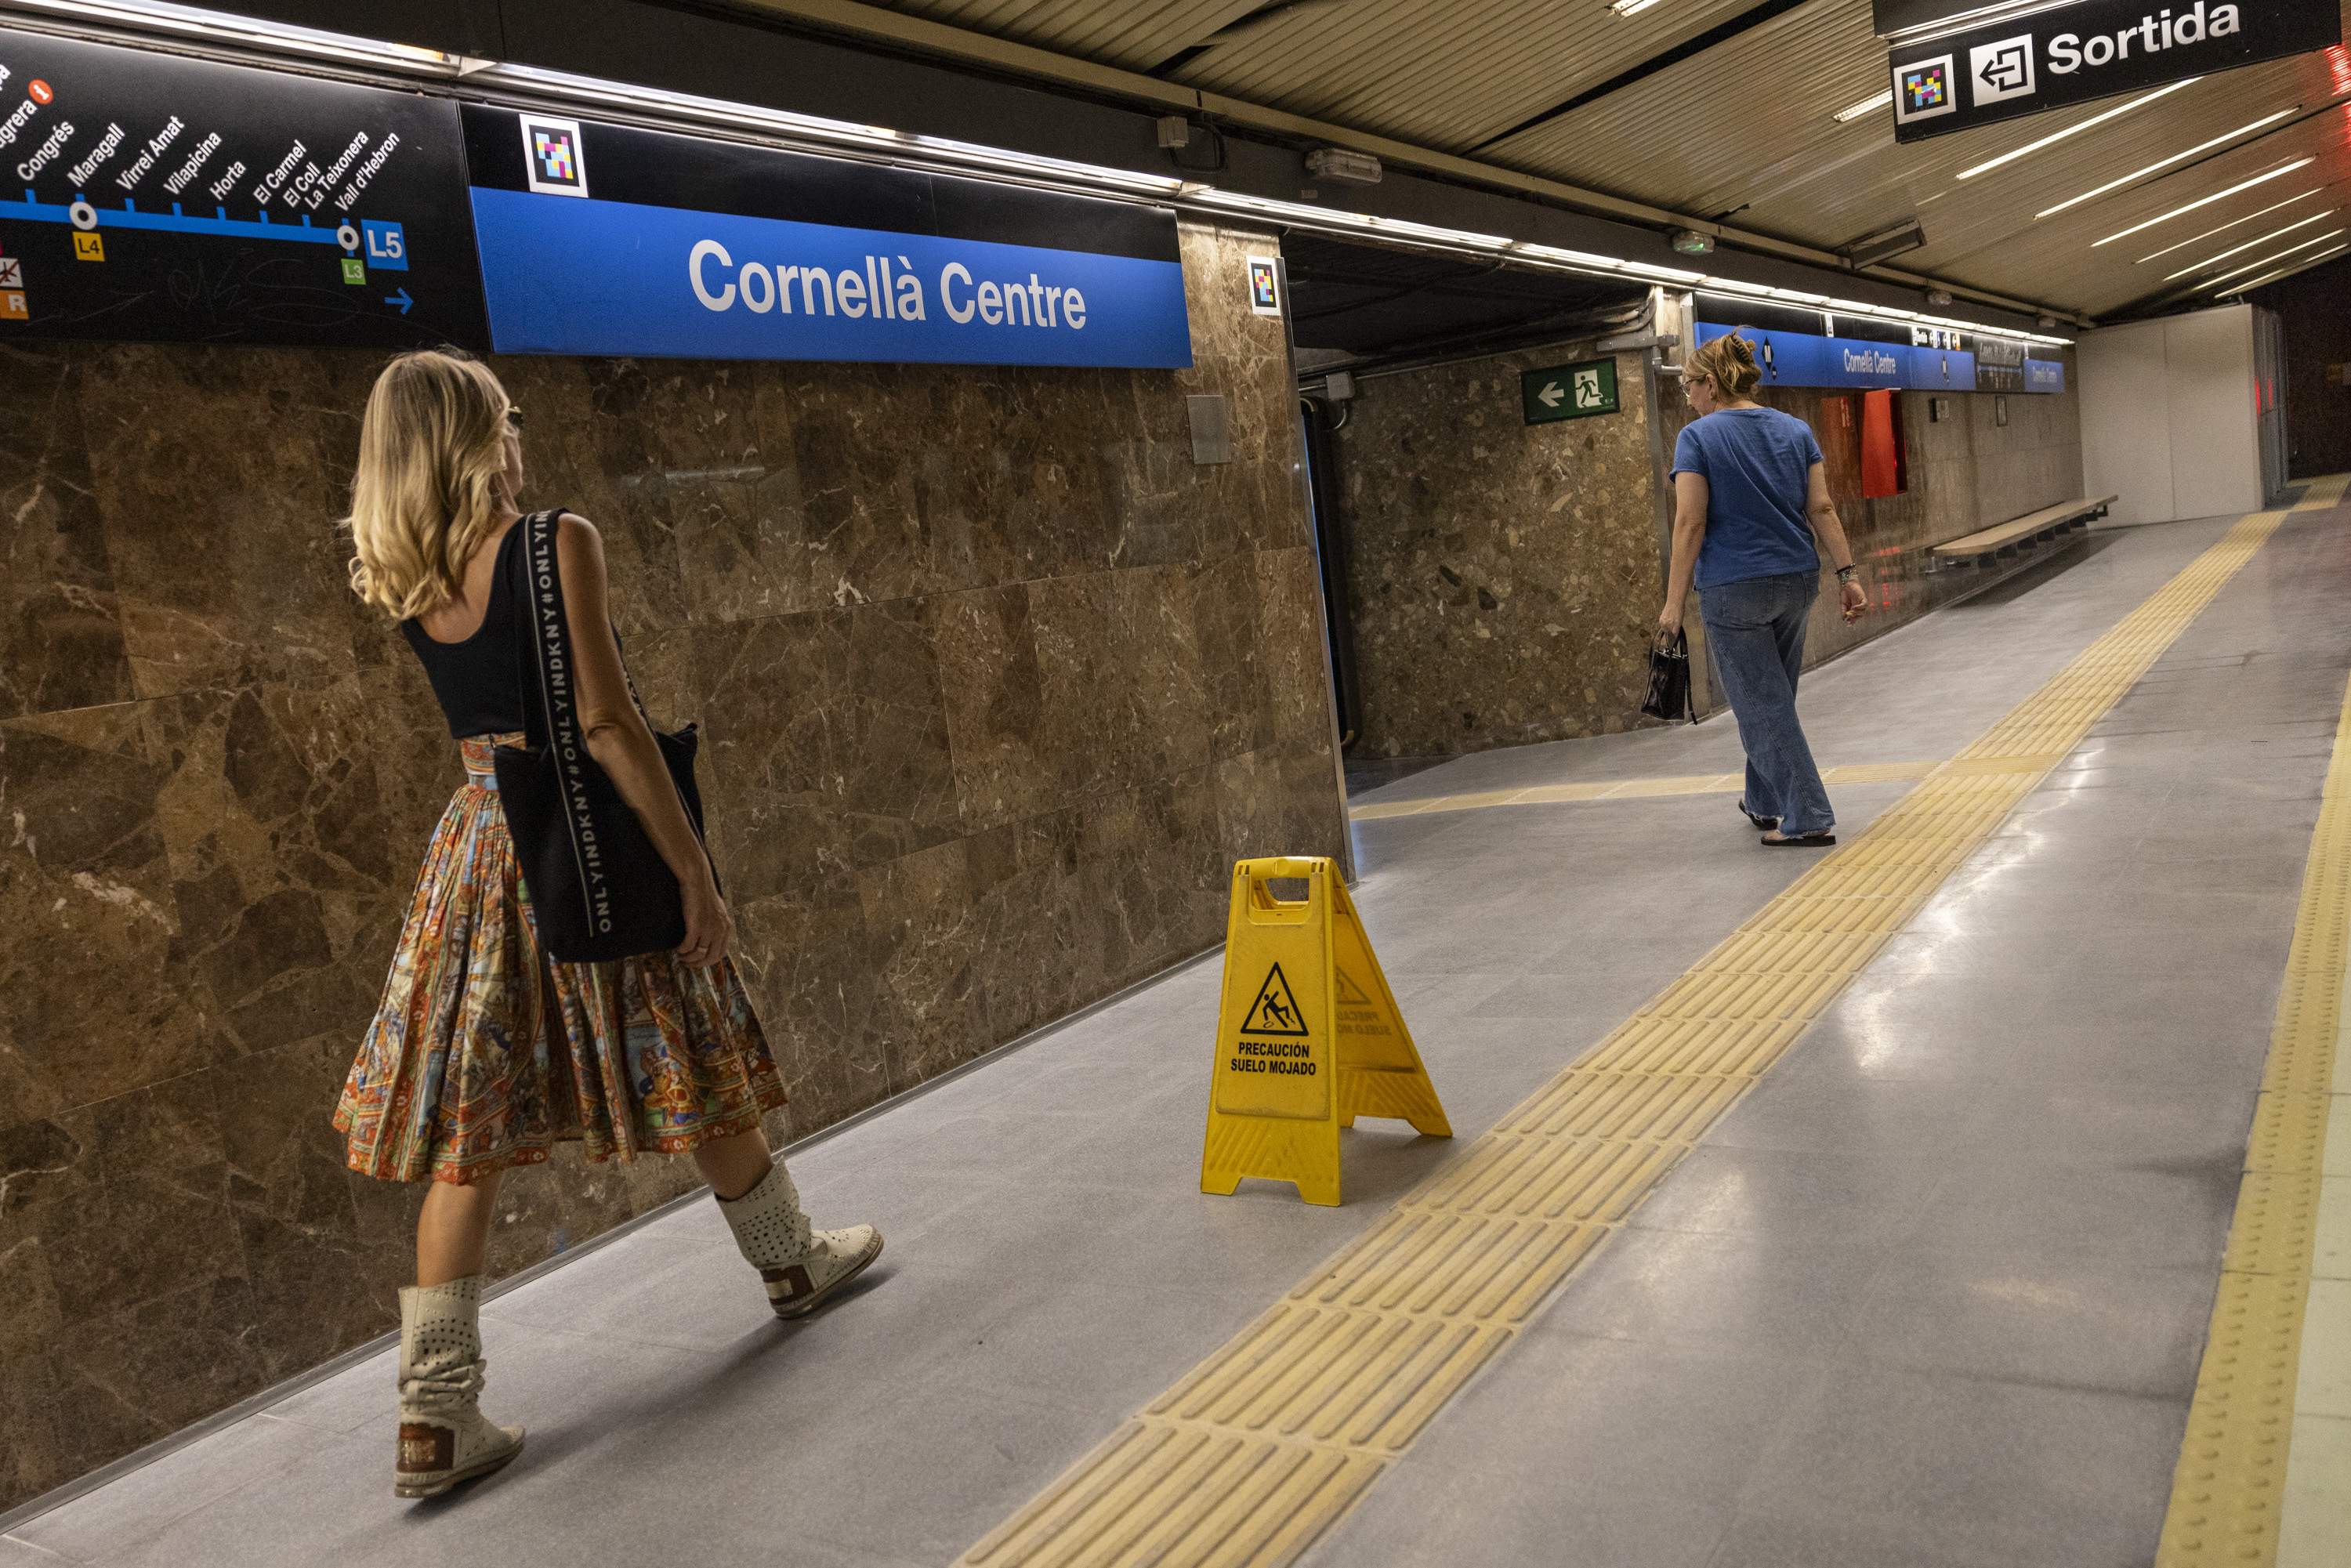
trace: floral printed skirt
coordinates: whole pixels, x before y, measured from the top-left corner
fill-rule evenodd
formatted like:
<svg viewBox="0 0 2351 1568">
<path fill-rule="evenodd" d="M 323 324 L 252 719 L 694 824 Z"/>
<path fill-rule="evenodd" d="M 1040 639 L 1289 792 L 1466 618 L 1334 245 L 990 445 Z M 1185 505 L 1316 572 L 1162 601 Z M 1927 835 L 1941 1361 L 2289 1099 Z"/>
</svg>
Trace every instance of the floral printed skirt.
<svg viewBox="0 0 2351 1568">
<path fill-rule="evenodd" d="M 334 1119 L 352 1169 L 382 1179 L 467 1182 L 510 1166 L 543 1162 L 557 1141 L 581 1140 L 590 1160 L 685 1150 L 752 1129 L 787 1097 L 766 1038 L 730 957 L 708 970 L 692 968 L 667 953 L 598 964 L 541 963 L 531 905 L 520 878 L 496 787 L 492 747 L 500 736 L 461 742 L 468 779 L 444 813 L 425 857 L 378 1010 L 354 1062 Z"/>
</svg>

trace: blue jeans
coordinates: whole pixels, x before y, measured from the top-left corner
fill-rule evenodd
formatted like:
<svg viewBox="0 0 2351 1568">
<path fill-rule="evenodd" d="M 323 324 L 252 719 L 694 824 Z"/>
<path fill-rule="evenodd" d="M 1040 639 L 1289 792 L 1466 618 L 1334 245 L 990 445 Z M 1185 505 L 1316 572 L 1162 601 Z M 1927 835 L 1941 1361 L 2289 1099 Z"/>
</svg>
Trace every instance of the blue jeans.
<svg viewBox="0 0 2351 1568">
<path fill-rule="evenodd" d="M 1828 831 L 1834 822 L 1825 789 L 1797 716 L 1795 702 L 1809 612 L 1820 585 L 1816 572 L 1775 575 L 1721 584 L 1700 591 L 1700 612 L 1712 655 L 1747 754 L 1745 806 L 1754 815 L 1779 818 L 1782 834 L 1795 836 Z"/>
</svg>

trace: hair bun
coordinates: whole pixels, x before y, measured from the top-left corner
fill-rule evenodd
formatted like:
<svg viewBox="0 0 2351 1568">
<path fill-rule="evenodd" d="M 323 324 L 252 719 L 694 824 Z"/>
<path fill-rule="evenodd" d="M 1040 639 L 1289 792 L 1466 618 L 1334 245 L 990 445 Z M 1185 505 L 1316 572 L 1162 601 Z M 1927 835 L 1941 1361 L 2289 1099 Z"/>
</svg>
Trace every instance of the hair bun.
<svg viewBox="0 0 2351 1568">
<path fill-rule="evenodd" d="M 1725 339 L 1726 350 L 1729 357 L 1743 366 L 1753 367 L 1756 362 L 1751 343 L 1743 335 L 1733 333 Z"/>
</svg>

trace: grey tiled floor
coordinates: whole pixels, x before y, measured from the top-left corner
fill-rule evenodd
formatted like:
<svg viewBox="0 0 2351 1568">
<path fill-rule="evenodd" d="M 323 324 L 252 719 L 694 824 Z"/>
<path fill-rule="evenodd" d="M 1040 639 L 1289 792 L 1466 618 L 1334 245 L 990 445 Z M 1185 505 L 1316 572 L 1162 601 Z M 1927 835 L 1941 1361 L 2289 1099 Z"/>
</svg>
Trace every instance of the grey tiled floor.
<svg viewBox="0 0 2351 1568">
<path fill-rule="evenodd" d="M 1317 1565 L 1552 1563 L 1650 1568 L 2135 1564 L 2150 1559 L 2191 1383 L 2351 642 L 2340 608 L 2351 585 L 2331 516 L 2297 516 L 2084 745 L 1526 1331 L 1311 1555 Z M 793 1168 L 819 1218 L 874 1219 L 892 1243 L 875 1282 L 838 1311 L 795 1329 L 774 1324 L 709 1205 L 691 1207 L 492 1302 L 490 1409 L 533 1427 L 524 1460 L 468 1496 L 417 1507 L 391 1499 L 388 1356 L 310 1389 L 0 1539 L 0 1564 L 547 1564 L 639 1559 L 937 1565 L 972 1542 L 1798 874 L 1810 857 L 1761 852 L 1723 797 L 1470 810 L 1360 824 L 1361 907 L 1459 1132 L 1451 1144 L 1373 1123 L 1348 1135 L 1345 1207 L 1320 1210 L 1257 1183 L 1219 1200 L 1195 1190 L 1217 967 L 1201 964 L 799 1155 Z M 2216 520 L 2101 535 L 2064 570 L 1906 628 L 1808 678 L 1804 707 L 1824 762 L 1947 757 L 2220 536 Z M 1728 769 L 1739 756 L 1728 722 L 1465 758 L 1371 797 Z M 1856 830 L 1907 787 L 1838 790 L 1842 825 Z"/>
</svg>

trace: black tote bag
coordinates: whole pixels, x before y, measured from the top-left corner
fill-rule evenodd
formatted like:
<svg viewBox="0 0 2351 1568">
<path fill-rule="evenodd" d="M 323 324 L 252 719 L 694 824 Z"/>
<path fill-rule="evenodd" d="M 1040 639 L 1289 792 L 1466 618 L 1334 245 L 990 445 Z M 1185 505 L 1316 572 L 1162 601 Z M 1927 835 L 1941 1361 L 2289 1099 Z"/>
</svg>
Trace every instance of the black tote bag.
<svg viewBox="0 0 2351 1568">
<path fill-rule="evenodd" d="M 1661 635 L 1651 642 L 1650 670 L 1646 695 L 1640 711 L 1646 716 L 1670 722 L 1684 719 L 1694 720 L 1689 685 L 1689 656 L 1686 633 L 1677 630 L 1669 641 Z"/>
<path fill-rule="evenodd" d="M 543 510 L 515 525 L 527 530 L 513 561 L 510 587 L 517 606 L 526 727 L 524 745 L 498 747 L 495 758 L 499 793 L 540 942 L 552 959 L 568 963 L 605 962 L 677 948 L 686 936 L 680 885 L 634 811 L 590 755 L 579 730 L 576 671 L 556 550 L 558 512 Z M 698 839 L 704 832 L 702 806 L 693 770 L 699 737 L 695 725 L 674 733 L 654 730 L 655 742 Z M 643 711 L 632 681 L 629 698 Z"/>
</svg>

